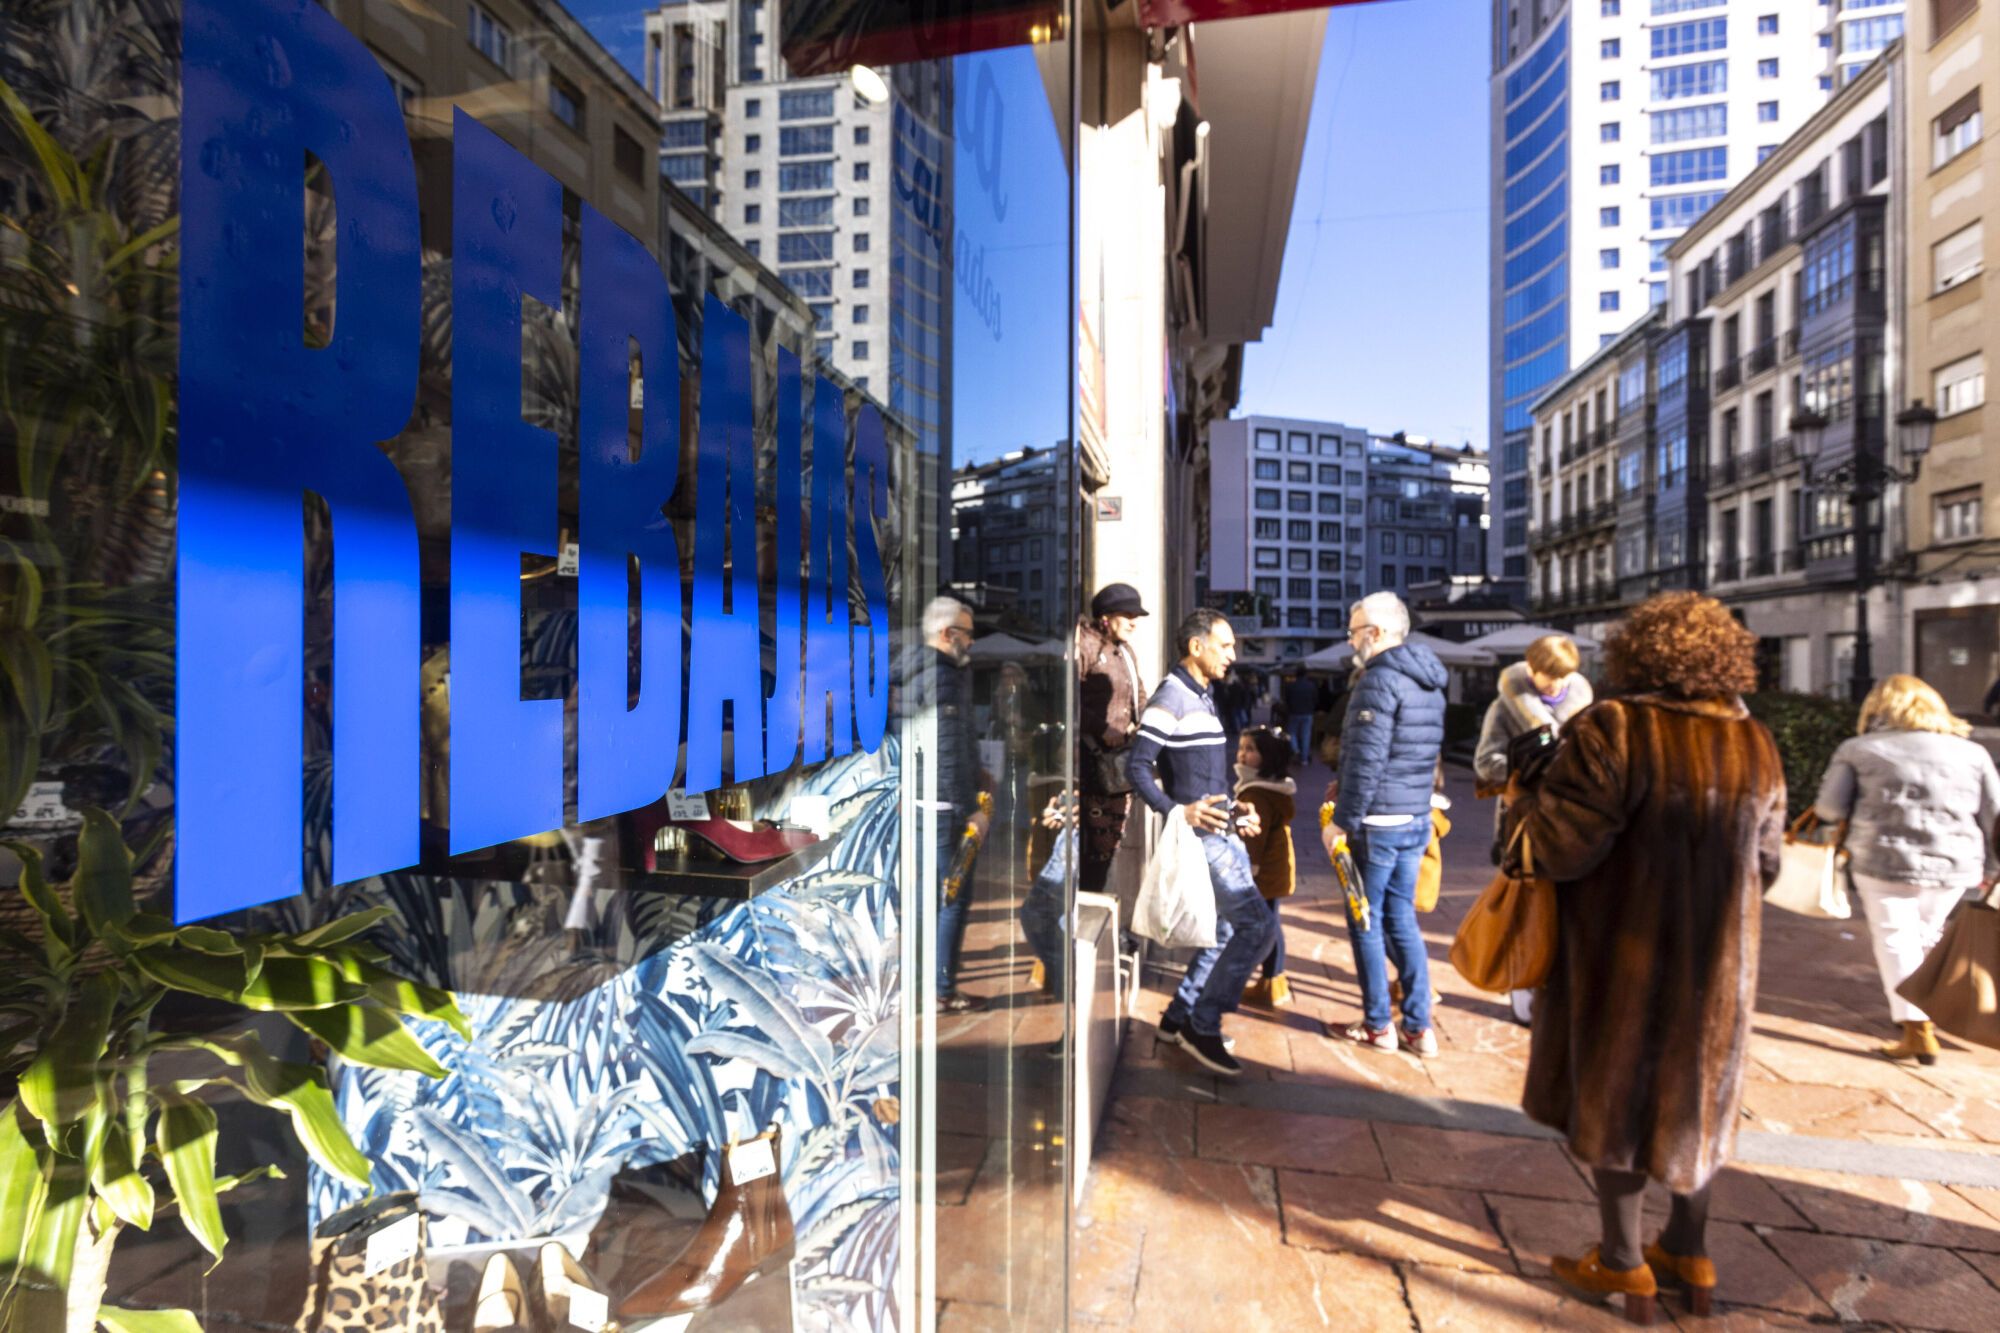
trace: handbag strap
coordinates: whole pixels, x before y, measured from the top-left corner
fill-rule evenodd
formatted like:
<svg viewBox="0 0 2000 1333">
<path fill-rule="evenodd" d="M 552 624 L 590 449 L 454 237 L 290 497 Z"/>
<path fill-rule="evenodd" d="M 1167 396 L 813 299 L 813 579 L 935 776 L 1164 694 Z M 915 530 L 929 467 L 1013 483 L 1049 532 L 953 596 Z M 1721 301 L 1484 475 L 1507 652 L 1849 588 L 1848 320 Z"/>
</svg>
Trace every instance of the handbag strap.
<svg viewBox="0 0 2000 1333">
<path fill-rule="evenodd" d="M 1786 837 L 1786 841 L 1798 841 L 1807 833 L 1818 826 L 1819 820 L 1815 809 L 1809 806 L 1789 827 Z"/>
<path fill-rule="evenodd" d="M 1512 856 L 1517 845 L 1520 849 L 1521 871 L 1523 878 L 1534 878 L 1534 873 L 1531 841 L 1527 837 L 1526 819 L 1522 818 L 1508 840 L 1502 859 L 1503 863 Z"/>
</svg>

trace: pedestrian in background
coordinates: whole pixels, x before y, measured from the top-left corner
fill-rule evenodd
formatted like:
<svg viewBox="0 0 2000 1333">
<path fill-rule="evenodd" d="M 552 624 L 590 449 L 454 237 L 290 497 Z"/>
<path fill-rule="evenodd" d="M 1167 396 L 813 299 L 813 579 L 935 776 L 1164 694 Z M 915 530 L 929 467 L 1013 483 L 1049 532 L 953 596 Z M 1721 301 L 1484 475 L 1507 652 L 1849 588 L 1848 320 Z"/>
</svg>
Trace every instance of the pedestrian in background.
<svg viewBox="0 0 2000 1333">
<path fill-rule="evenodd" d="M 1690 591 L 1658 595 L 1632 611 L 1606 643 L 1608 680 L 1619 696 L 1571 719 L 1562 744 L 1531 785 L 1510 793 L 1506 834 L 1522 834 L 1538 874 L 1554 882 L 1560 941 L 1552 974 L 1539 992 L 1523 1104 L 1530 1117 L 1565 1134 L 1571 1152 L 1593 1171 L 1599 1199 L 1602 1241 L 1580 1258 L 1555 1258 L 1552 1272 L 1566 1288 L 1594 1299 L 1623 1295 L 1628 1317 L 1647 1322 L 1661 1280 L 1689 1289 L 1697 1311 L 1705 1313 L 1717 1279 L 1704 1247 L 1710 1183 L 1734 1147 L 1755 995 L 1762 895 L 1777 876 L 1785 829 L 1786 791 L 1779 749 L 1739 696 L 1756 685 L 1755 638 L 1720 602 Z M 1674 1196 L 1666 1230 L 1641 1251 L 1642 1196 L 1650 1177 Z"/>
<path fill-rule="evenodd" d="M 1296 785 L 1289 772 L 1293 757 L 1292 745 L 1283 734 L 1271 728 L 1254 728 L 1241 734 L 1235 756 L 1237 806 L 1256 811 L 1257 832 L 1241 834 L 1256 884 L 1271 916 L 1271 945 L 1264 957 L 1262 978 L 1246 988 L 1243 1001 L 1269 1008 L 1291 1004 L 1284 935 L 1279 910 L 1280 900 L 1295 893 L 1296 859 L 1290 825 L 1296 813 Z"/>
<path fill-rule="evenodd" d="M 1139 618 L 1147 615 L 1137 590 L 1125 582 L 1104 585 L 1092 599 L 1090 619 L 1079 622 L 1076 631 L 1078 731 L 1077 774 L 1082 807 L 1079 828 L 1078 884 L 1081 891 L 1102 893 L 1128 822 L 1131 787 L 1125 763 L 1148 697 L 1131 644 Z"/>
<path fill-rule="evenodd" d="M 1967 891 L 1987 884 L 2000 868 L 1991 834 L 2000 811 L 2000 774 L 1986 748 L 1969 739 L 1970 725 L 1953 715 L 1937 691 L 1917 677 L 1897 673 L 1876 684 L 1862 705 L 1857 736 L 1843 742 L 1833 755 L 1818 792 L 1816 813 L 1824 823 L 1848 822 L 1845 840 L 1852 883 L 1862 901 L 1892 1019 L 1902 1026 L 1902 1040 L 1878 1052 L 1889 1059 L 1934 1064 L 1940 1048 L 1928 1015 L 1896 992 L 1941 939 L 1949 913 Z"/>
<path fill-rule="evenodd" d="M 1294 753 L 1303 764 L 1311 752 L 1314 714 L 1319 703 L 1319 687 L 1313 680 L 1295 667 L 1289 674 L 1282 689 L 1281 696 L 1285 717 L 1285 727 Z"/>
<path fill-rule="evenodd" d="M 1376 1050 L 1395 1051 L 1399 1045 L 1427 1057 L 1439 1050 L 1431 1024 L 1432 995 L 1425 944 L 1417 920 L 1414 896 L 1420 866 L 1432 834 L 1431 799 L 1445 732 L 1447 670 L 1428 647 L 1407 642 L 1411 622 L 1406 606 L 1393 593 L 1379 592 L 1362 599 L 1351 612 L 1349 638 L 1362 671 L 1350 691 L 1331 813 L 1323 812 L 1323 841 L 1330 859 L 1344 843 L 1364 884 L 1365 915 L 1350 901 L 1347 926 L 1363 999 L 1363 1018 L 1339 1034 Z M 1401 1025 L 1394 1024 L 1387 966 L 1393 961 L 1403 988 Z"/>
<path fill-rule="evenodd" d="M 1234 805 L 1231 763 L 1210 690 L 1228 672 L 1236 651 L 1233 630 L 1222 613 L 1204 607 L 1189 614 L 1175 631 L 1174 643 L 1181 657 L 1143 713 L 1138 737 L 1129 752 L 1128 773 L 1142 800 L 1163 816 L 1181 815 L 1200 837 L 1216 902 L 1216 945 L 1197 951 L 1158 1027 L 1160 1040 L 1183 1046 L 1197 1061 L 1217 1073 L 1236 1075 L 1243 1067 L 1228 1050 L 1221 1031 L 1222 1017 L 1240 1006 L 1244 987 L 1269 947 L 1270 913 L 1258 891 L 1241 833 L 1256 833 L 1254 811 L 1240 826 Z"/>
<path fill-rule="evenodd" d="M 1535 640 L 1528 648 L 1525 661 L 1509 665 L 1499 673 L 1497 695 L 1486 711 L 1475 753 L 1474 770 L 1480 798 L 1499 797 L 1507 784 L 1510 746 L 1519 737 L 1546 726 L 1554 737 L 1563 725 L 1595 701 L 1591 685 L 1578 671 L 1580 657 L 1574 641 L 1563 635 L 1548 635 Z M 1517 990 L 1511 994 L 1511 1009 L 1516 1022 L 1526 1026 L 1532 1019 L 1533 991 Z M 1496 815 L 1493 860 L 1499 862 L 1501 843 L 1496 833 L 1504 816 L 1504 803 Z"/>
</svg>

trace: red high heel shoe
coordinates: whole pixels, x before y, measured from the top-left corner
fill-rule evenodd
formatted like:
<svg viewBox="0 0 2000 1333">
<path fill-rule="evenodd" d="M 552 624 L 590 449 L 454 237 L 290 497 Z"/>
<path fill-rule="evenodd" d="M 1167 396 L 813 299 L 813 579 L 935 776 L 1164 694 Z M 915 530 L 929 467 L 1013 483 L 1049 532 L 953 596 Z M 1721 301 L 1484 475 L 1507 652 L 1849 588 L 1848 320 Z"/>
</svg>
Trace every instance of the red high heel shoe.
<svg viewBox="0 0 2000 1333">
<path fill-rule="evenodd" d="M 680 829 L 704 842 L 730 860 L 746 864 L 755 864 L 778 859 L 816 843 L 817 836 L 805 830 L 785 828 L 772 824 L 747 825 L 742 822 L 711 816 L 705 820 L 669 820 L 668 825 Z"/>
</svg>

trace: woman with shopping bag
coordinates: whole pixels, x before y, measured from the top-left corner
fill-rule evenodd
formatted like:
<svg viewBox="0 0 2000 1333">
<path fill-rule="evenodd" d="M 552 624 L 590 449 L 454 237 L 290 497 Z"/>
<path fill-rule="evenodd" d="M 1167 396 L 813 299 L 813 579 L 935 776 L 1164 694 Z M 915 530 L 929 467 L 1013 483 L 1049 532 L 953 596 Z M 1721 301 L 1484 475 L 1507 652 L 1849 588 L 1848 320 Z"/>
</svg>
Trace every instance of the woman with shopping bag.
<svg viewBox="0 0 2000 1333">
<path fill-rule="evenodd" d="M 1930 1016 L 1898 991 L 1942 938 L 1949 913 L 1962 899 L 2000 869 L 1990 834 L 2000 810 L 2000 774 L 1987 750 L 1969 739 L 1970 725 L 1953 715 L 1938 692 L 1917 677 L 1898 673 L 1879 682 L 1862 703 L 1857 736 L 1841 743 L 1823 776 L 1814 812 L 1823 822 L 1847 821 L 1846 847 L 1852 881 L 1865 913 L 1892 1019 L 1902 1026 L 1901 1041 L 1878 1050 L 1887 1059 L 1934 1064 L 1940 1050 Z"/>
<path fill-rule="evenodd" d="M 1623 1298 L 1628 1319 L 1649 1322 L 1661 1283 L 1683 1288 L 1695 1313 L 1707 1313 L 1718 1278 L 1704 1246 L 1710 1183 L 1734 1149 L 1754 1003 L 1762 894 L 1778 873 L 1787 802 L 1781 757 L 1767 728 L 1750 716 L 1739 695 L 1755 687 L 1755 639 L 1721 603 L 1692 592 L 1660 594 L 1632 611 L 1607 642 L 1607 676 L 1618 696 L 1575 717 L 1539 777 L 1509 796 L 1507 863 L 1524 913 L 1546 902 L 1533 875 L 1553 889 L 1556 944 L 1538 999 L 1523 1104 L 1531 1118 L 1564 1132 L 1571 1152 L 1595 1173 L 1602 1242 L 1580 1257 L 1552 1260 L 1556 1280 L 1586 1298 Z M 1643 1197 L 1649 1178 L 1663 1183 L 1674 1198 L 1666 1228 L 1642 1249 Z"/>
</svg>

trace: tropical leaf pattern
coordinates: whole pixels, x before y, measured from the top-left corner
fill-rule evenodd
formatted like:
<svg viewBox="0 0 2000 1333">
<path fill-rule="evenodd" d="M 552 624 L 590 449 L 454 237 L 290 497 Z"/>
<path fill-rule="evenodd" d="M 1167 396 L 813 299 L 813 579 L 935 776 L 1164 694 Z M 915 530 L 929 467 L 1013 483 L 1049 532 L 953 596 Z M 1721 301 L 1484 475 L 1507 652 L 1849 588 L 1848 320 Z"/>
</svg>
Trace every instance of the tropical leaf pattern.
<svg viewBox="0 0 2000 1333">
<path fill-rule="evenodd" d="M 441 1081 L 352 1066 L 336 1069 L 336 1099 L 345 1125 L 374 1165 L 373 1190 L 418 1190 L 432 1214 L 432 1243 L 502 1243 L 556 1235 L 580 1243 L 600 1214 L 618 1172 L 700 1153 L 705 1195 L 714 1197 L 722 1144 L 781 1126 L 786 1193 L 798 1228 L 797 1302 L 813 1328 L 893 1328 L 898 1238 L 901 902 L 895 880 L 900 849 L 898 743 L 892 736 L 878 753 L 846 756 L 799 778 L 759 785 L 757 807 L 766 814 L 802 791 L 831 797 L 839 847 L 813 870 L 746 904 L 597 890 L 582 914 L 571 891 L 531 885 L 389 876 L 322 895 L 310 911 L 315 919 L 387 901 L 398 913 L 369 937 L 407 974 L 455 990 L 474 1032 L 467 1042 L 440 1024 L 413 1025 L 426 1048 L 450 1072 Z M 316 1172 L 311 1185 L 315 1220 L 362 1197 L 350 1183 Z"/>
</svg>

